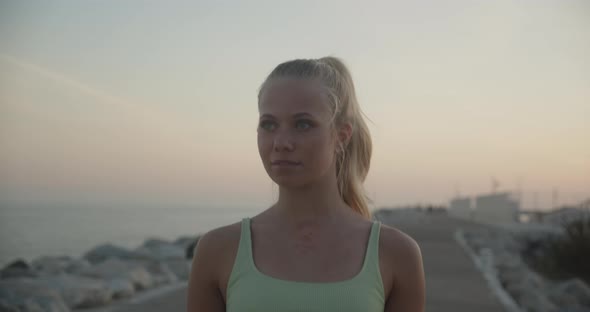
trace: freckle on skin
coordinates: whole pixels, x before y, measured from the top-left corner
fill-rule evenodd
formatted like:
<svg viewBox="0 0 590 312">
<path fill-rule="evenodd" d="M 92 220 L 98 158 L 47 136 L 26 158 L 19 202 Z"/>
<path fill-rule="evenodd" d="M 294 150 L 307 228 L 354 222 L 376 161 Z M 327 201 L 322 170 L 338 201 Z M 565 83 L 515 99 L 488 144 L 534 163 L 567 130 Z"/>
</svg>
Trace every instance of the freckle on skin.
<svg viewBox="0 0 590 312">
<path fill-rule="evenodd" d="M 313 231 L 309 231 L 303 234 L 302 234 L 301 238 L 295 242 L 295 247 L 301 255 L 305 255 L 310 253 L 314 251 L 315 248 L 312 242 L 313 242 Z"/>
</svg>

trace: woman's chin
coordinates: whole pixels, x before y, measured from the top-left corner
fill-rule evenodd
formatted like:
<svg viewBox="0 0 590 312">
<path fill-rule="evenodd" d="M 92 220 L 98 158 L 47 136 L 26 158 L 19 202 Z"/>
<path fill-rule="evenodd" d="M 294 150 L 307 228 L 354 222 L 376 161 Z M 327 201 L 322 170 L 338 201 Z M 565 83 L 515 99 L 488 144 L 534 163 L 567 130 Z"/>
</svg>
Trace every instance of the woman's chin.
<svg viewBox="0 0 590 312">
<path fill-rule="evenodd" d="M 281 187 L 290 188 L 297 188 L 305 185 L 304 181 L 302 181 L 301 177 L 290 176 L 280 175 L 275 175 L 271 178 L 275 183 Z"/>
</svg>

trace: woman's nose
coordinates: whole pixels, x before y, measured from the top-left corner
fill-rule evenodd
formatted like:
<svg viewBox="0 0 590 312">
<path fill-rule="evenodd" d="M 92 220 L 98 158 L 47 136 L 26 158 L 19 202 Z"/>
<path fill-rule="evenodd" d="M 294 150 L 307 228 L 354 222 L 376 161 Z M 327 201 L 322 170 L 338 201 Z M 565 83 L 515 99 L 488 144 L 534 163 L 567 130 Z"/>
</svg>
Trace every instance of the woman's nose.
<svg viewBox="0 0 590 312">
<path fill-rule="evenodd" d="M 274 139 L 274 150 L 278 152 L 281 151 L 285 150 L 289 151 L 293 150 L 294 146 L 293 141 L 288 133 L 282 132 L 284 133 L 277 133 Z"/>
</svg>

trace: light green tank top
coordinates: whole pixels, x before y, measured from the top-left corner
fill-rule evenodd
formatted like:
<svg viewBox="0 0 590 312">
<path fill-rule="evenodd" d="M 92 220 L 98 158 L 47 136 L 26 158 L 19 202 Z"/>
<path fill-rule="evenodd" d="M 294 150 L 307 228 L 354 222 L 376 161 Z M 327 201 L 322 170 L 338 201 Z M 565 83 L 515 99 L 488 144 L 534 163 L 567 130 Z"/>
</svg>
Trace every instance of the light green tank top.
<svg viewBox="0 0 590 312">
<path fill-rule="evenodd" d="M 237 255 L 228 281 L 226 311 L 231 312 L 320 312 L 333 311 L 346 312 L 383 312 L 385 304 L 384 290 L 379 267 L 378 250 L 380 228 L 381 222 L 373 221 L 362 269 L 356 276 L 347 280 L 335 282 L 301 282 L 278 279 L 262 273 L 255 267 L 252 254 L 250 223 L 250 218 L 243 218 L 241 226 L 241 235 Z"/>
</svg>

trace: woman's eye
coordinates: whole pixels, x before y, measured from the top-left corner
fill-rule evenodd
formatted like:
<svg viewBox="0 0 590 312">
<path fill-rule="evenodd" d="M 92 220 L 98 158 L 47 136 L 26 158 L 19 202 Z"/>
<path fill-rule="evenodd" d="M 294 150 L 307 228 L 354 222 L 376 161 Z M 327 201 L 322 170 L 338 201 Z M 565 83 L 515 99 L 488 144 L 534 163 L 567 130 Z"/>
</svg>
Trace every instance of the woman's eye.
<svg viewBox="0 0 590 312">
<path fill-rule="evenodd" d="M 259 126 L 261 126 L 259 127 L 266 130 L 270 130 L 270 127 L 273 126 L 273 123 L 269 121 L 262 121 Z"/>
<path fill-rule="evenodd" d="M 305 120 L 299 120 L 298 122 L 297 120 L 296 127 L 299 129 L 303 129 L 303 130 L 307 129 L 311 127 L 311 123 L 309 121 Z M 301 126 L 302 125 L 304 126 Z"/>
<path fill-rule="evenodd" d="M 300 120 L 296 122 L 296 128 L 300 130 L 305 130 L 309 128 L 311 128 L 312 125 L 310 121 L 306 120 Z M 260 122 L 259 127 L 265 130 L 269 130 L 270 131 L 274 130 L 276 127 L 275 123 L 271 121 L 264 121 Z"/>
</svg>

